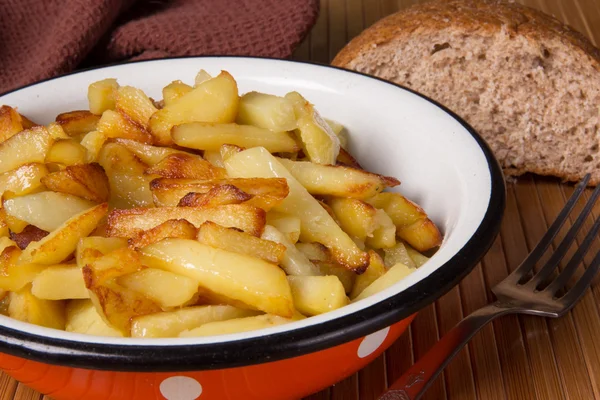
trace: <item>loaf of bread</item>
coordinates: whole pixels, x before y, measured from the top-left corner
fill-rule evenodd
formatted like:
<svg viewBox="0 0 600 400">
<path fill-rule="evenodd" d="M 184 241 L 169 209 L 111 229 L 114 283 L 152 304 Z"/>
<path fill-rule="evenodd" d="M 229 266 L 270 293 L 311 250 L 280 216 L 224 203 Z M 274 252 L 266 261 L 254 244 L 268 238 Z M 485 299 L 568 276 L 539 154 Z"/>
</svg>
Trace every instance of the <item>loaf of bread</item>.
<svg viewBox="0 0 600 400">
<path fill-rule="evenodd" d="M 559 177 L 566 181 L 577 181 L 586 173 L 592 173 L 591 184 L 600 184 L 600 52 L 583 36 L 551 17 L 522 5 L 495 0 L 433 1 L 415 6 L 381 20 L 349 43 L 333 60 L 334 65 L 374 75 L 413 89 L 443 104 L 461 116 L 485 138 L 508 175 L 518 175 L 528 172 Z"/>
</svg>

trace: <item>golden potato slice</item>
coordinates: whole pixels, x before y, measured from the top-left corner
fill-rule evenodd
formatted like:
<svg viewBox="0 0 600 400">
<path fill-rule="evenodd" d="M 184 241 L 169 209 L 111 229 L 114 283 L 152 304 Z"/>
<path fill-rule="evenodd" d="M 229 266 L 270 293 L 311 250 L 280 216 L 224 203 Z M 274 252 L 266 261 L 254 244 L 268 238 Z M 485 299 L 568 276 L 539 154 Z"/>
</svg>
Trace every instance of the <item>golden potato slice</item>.
<svg viewBox="0 0 600 400">
<path fill-rule="evenodd" d="M 206 81 L 157 112 L 151 117 L 149 126 L 156 143 L 160 145 L 168 145 L 172 143 L 171 134 L 171 128 L 177 125 L 199 121 L 217 123 L 224 123 L 233 122 L 237 113 L 239 100 L 237 84 L 230 74 L 224 71 L 216 77 Z"/>
<path fill-rule="evenodd" d="M 6 214 L 4 209 L 5 221 L 5 222 L 9 229 L 11 233 L 20 233 L 22 232 L 30 225 L 26 222 L 13 217 Z"/>
<path fill-rule="evenodd" d="M 169 220 L 148 230 L 141 232 L 134 237 L 128 240 L 129 248 L 138 249 L 159 241 L 165 238 L 195 239 L 197 235 L 197 228 L 185 219 L 179 219 L 177 220 Z"/>
<path fill-rule="evenodd" d="M 48 232 L 53 231 L 63 225 L 67 220 L 80 213 L 93 207 L 93 203 L 75 196 L 48 191 L 44 192 L 36 193 L 10 199 L 3 202 L 3 206 L 7 214 L 26 222 Z"/>
<path fill-rule="evenodd" d="M 45 165 L 41 163 L 29 163 L 21 166 L 13 170 L 8 171 L 0 175 L 0 195 L 8 191 L 13 193 L 16 196 L 20 196 L 34 192 L 42 187 L 42 179 L 49 173 Z"/>
<path fill-rule="evenodd" d="M 378 278 L 363 290 L 358 296 L 353 299 L 353 301 L 358 301 L 384 290 L 403 279 L 416 270 L 416 269 L 407 267 L 407 266 L 401 263 L 397 263 L 392 267 L 383 275 Z"/>
<path fill-rule="evenodd" d="M 299 136 L 302 142 L 304 152 L 312 162 L 325 165 L 331 165 L 335 164 L 340 148 L 340 142 L 338 138 L 312 105 L 297 92 L 289 92 L 285 97 L 293 104 L 297 122 Z"/>
<path fill-rule="evenodd" d="M 47 153 L 53 143 L 53 139 L 45 127 L 36 127 L 22 131 L 12 136 L 0 144 L 0 174 L 17 168 L 25 164 L 36 163 L 43 163 Z"/>
<path fill-rule="evenodd" d="M 215 186 L 206 193 L 196 193 L 192 192 L 187 194 L 179 201 L 178 206 L 183 207 L 206 207 L 231 204 L 240 204 L 248 201 L 255 197 L 230 184 L 221 185 Z"/>
<path fill-rule="evenodd" d="M 418 221 L 427 217 L 427 215 L 421 207 L 407 199 L 407 198 L 398 193 L 386 192 L 377 194 L 373 197 L 365 201 L 377 208 L 382 209 L 390 216 L 392 220 L 399 230 Z"/>
<path fill-rule="evenodd" d="M 97 161 L 98 155 L 107 139 L 107 138 L 102 132 L 96 131 L 92 131 L 84 135 L 80 142 L 81 145 L 86 148 L 87 153 L 86 158 L 86 162 L 91 163 Z"/>
<path fill-rule="evenodd" d="M 0 143 L 20 132 L 24 129 L 21 116 L 15 109 L 7 105 L 3 105 L 0 109 Z"/>
<path fill-rule="evenodd" d="M 221 146 L 219 150 L 220 155 L 223 162 L 227 159 L 232 155 L 240 152 L 245 150 L 245 148 L 232 144 L 228 144 L 226 143 Z"/>
<path fill-rule="evenodd" d="M 13 240 L 21 250 L 25 249 L 31 242 L 35 242 L 40 240 L 49 234 L 49 232 L 38 228 L 32 225 L 28 225 L 20 232 L 10 231 L 9 235 L 11 240 Z"/>
<path fill-rule="evenodd" d="M 300 240 L 306 242 L 320 242 L 330 249 L 333 257 L 336 261 L 357 273 L 361 273 L 368 266 L 368 254 L 360 250 L 354 242 L 338 225 L 321 205 L 283 165 L 280 161 L 263 148 L 253 148 L 234 155 L 224 162 L 229 175 L 233 177 L 277 177 L 286 179 L 289 187 L 289 195 L 278 205 L 273 210 L 300 217 L 302 226 Z"/>
<path fill-rule="evenodd" d="M 146 174 L 152 174 L 167 178 L 182 179 L 197 179 L 208 180 L 225 178 L 226 172 L 223 168 L 219 168 L 214 166 L 209 162 L 198 156 L 182 153 L 176 153 L 167 156 L 156 164 L 146 170 Z"/>
<path fill-rule="evenodd" d="M 348 300 L 344 287 L 340 281 L 336 276 L 331 275 L 327 276 L 289 276 L 287 277 L 292 293 L 295 308 L 304 315 L 309 316 L 317 315 L 337 309 L 348 304 Z"/>
<path fill-rule="evenodd" d="M 393 266 L 398 263 L 401 263 L 405 265 L 410 268 L 416 268 L 417 265 L 408 253 L 406 246 L 402 242 L 398 242 L 395 246 L 388 248 L 383 249 L 384 251 L 384 263 L 386 268 L 389 268 Z"/>
<path fill-rule="evenodd" d="M 23 129 L 29 129 L 35 126 L 41 125 L 32 121 L 28 118 L 22 114 L 19 114 L 21 118 L 21 122 L 23 126 Z"/>
<path fill-rule="evenodd" d="M 323 245 L 319 243 L 296 243 L 296 248 L 305 255 L 308 259 L 312 261 L 327 262 L 333 262 L 332 256 L 327 248 Z"/>
<path fill-rule="evenodd" d="M 60 140 L 64 140 L 71 139 L 59 124 L 55 122 L 52 122 L 46 126 L 46 128 L 48 132 L 55 141 Z"/>
<path fill-rule="evenodd" d="M 241 96 L 237 118 L 237 123 L 245 125 L 251 125 L 273 131 L 290 131 L 297 128 L 296 119 L 293 104 L 286 98 L 258 92 L 250 92 Z"/>
<path fill-rule="evenodd" d="M 290 317 L 294 314 L 293 302 L 289 286 L 284 272 L 277 266 L 257 258 L 249 256 L 214 248 L 192 240 L 178 239 L 165 239 L 141 250 L 146 265 L 186 276 L 198 281 L 202 287 L 216 293 L 244 303 L 259 310 L 281 316 Z"/>
<path fill-rule="evenodd" d="M 405 244 L 405 247 L 407 252 L 409 256 L 415 264 L 415 267 L 418 268 L 424 264 L 430 259 L 424 255 L 420 253 L 409 245 Z"/>
<path fill-rule="evenodd" d="M 223 168 L 224 168 L 223 159 L 221 155 L 220 150 L 218 151 L 204 151 L 203 155 L 206 160 L 216 167 Z"/>
<path fill-rule="evenodd" d="M 86 287 L 90 289 L 107 284 L 119 277 L 139 271 L 143 268 L 139 254 L 135 251 L 126 247 L 119 247 L 103 255 L 100 252 L 96 258 L 89 257 L 90 262 L 82 267 L 83 275 Z"/>
<path fill-rule="evenodd" d="M 81 237 L 88 236 L 95 228 L 98 223 L 106 214 L 108 210 L 108 204 L 104 203 L 77 214 L 63 223 L 62 225 L 38 242 L 32 242 L 25 250 L 20 258 L 20 263 L 32 263 L 48 265 L 60 263 L 75 251 L 78 242 Z"/>
<path fill-rule="evenodd" d="M 8 313 L 10 317 L 26 322 L 50 328 L 65 330 L 65 305 L 63 301 L 57 301 L 40 299 L 33 295 L 30 290 L 30 286 L 26 286 L 21 290 L 9 293 L 10 301 L 8 308 Z"/>
<path fill-rule="evenodd" d="M 129 86 L 120 86 L 117 91 L 115 106 L 116 111 L 124 115 L 135 124 L 147 129 L 149 119 L 157 111 L 157 109 L 145 93 L 140 89 Z"/>
<path fill-rule="evenodd" d="M 164 105 L 168 106 L 172 104 L 181 97 L 186 94 L 193 90 L 193 88 L 179 80 L 177 80 L 172 82 L 168 85 L 163 88 L 162 90 Z"/>
<path fill-rule="evenodd" d="M 108 178 L 102 167 L 96 163 L 85 164 L 70 166 L 61 171 L 51 173 L 41 179 L 41 182 L 49 189 L 53 191 L 73 195 L 98 203 L 108 201 L 110 196 L 110 188 Z"/>
<path fill-rule="evenodd" d="M 350 299 L 354 299 L 361 294 L 363 290 L 369 286 L 376 280 L 382 276 L 386 273 L 386 268 L 384 262 L 379 254 L 372 250 L 369 250 L 370 258 L 370 262 L 368 267 L 364 273 L 356 277 L 355 281 L 350 294 Z"/>
<path fill-rule="evenodd" d="M 226 205 L 214 207 L 168 207 L 125 209 L 113 210 L 109 215 L 107 233 L 111 236 L 131 238 L 143 231 L 148 230 L 169 220 L 185 219 L 197 227 L 209 220 L 223 226 L 237 228 L 255 236 L 260 236 L 264 228 L 266 218 L 264 210 L 244 204 L 237 205 Z"/>
<path fill-rule="evenodd" d="M 439 246 L 442 242 L 442 236 L 436 225 L 429 218 L 425 218 L 419 220 L 416 222 L 397 231 L 397 235 L 418 251 L 426 251 Z"/>
<path fill-rule="evenodd" d="M 97 125 L 100 117 L 86 110 L 78 110 L 59 114 L 56 118 L 56 122 L 60 125 L 66 134 L 72 137 L 76 137 L 90 132 L 96 130 Z"/>
<path fill-rule="evenodd" d="M 195 337 L 219 335 L 230 334 L 263 329 L 288 323 L 295 321 L 297 319 L 283 318 L 279 316 L 266 314 L 267 315 L 262 315 L 231 319 L 223 321 L 219 321 L 206 323 L 197 328 L 183 331 L 179 335 L 179 337 Z"/>
<path fill-rule="evenodd" d="M 354 285 L 357 276 L 358 275 L 341 265 L 334 262 L 326 261 L 314 261 L 315 266 L 320 270 L 320 275 L 331 276 L 336 276 L 342 284 L 344 288 L 346 293 L 350 293 Z"/>
<path fill-rule="evenodd" d="M 286 235 L 291 243 L 296 243 L 299 239 L 301 228 L 301 221 L 298 217 L 286 214 L 278 213 L 270 210 L 267 214 L 267 224 L 272 226 L 282 233 Z"/>
<path fill-rule="evenodd" d="M 206 306 L 187 307 L 182 309 L 137 317 L 133 321 L 131 331 L 131 337 L 157 338 L 176 337 L 183 331 L 193 329 L 207 323 L 257 315 L 259 312 L 251 310 L 242 309 L 227 305 L 210 305 Z"/>
<path fill-rule="evenodd" d="M 89 293 L 85 285 L 82 270 L 75 264 L 66 264 L 62 265 L 49 266 L 38 274 L 32 281 L 31 293 L 40 299 L 53 300 L 84 299 L 89 299 Z"/>
<path fill-rule="evenodd" d="M 289 189 L 286 180 L 282 178 L 276 178 L 224 179 L 208 181 L 160 178 L 152 181 L 150 185 L 155 205 L 160 206 L 176 206 L 184 196 L 189 193 L 207 193 L 216 186 L 231 185 L 236 187 L 246 193 L 253 196 L 246 204 L 255 206 L 263 209 L 267 211 L 279 204 L 289 195 Z"/>
<path fill-rule="evenodd" d="M 280 262 L 280 265 L 285 272 L 289 275 L 307 276 L 318 275 L 322 275 L 319 269 L 299 250 L 295 246 L 288 238 L 287 236 L 272 226 L 266 225 L 263 233 L 261 237 L 263 239 L 282 244 L 286 249 L 286 250 Z"/>
<path fill-rule="evenodd" d="M 76 253 L 76 262 L 79 268 L 83 269 L 84 266 L 93 262 L 97 259 L 113 251 L 127 246 L 127 239 L 111 237 L 109 238 L 94 236 L 81 238 L 77 246 Z"/>
<path fill-rule="evenodd" d="M 376 249 L 383 249 L 393 247 L 396 243 L 396 227 L 389 216 L 382 209 L 377 209 L 374 219 L 375 225 L 376 227 L 372 234 L 366 238 L 365 244 L 371 248 Z"/>
<path fill-rule="evenodd" d="M 372 236 L 377 227 L 376 218 L 377 210 L 372 206 L 358 199 L 350 198 L 338 198 L 331 198 L 326 202 L 331 208 L 338 222 L 344 231 L 350 235 L 364 241 L 368 236 Z"/>
<path fill-rule="evenodd" d="M 150 183 L 155 176 L 144 174 L 148 166 L 144 163 L 125 147 L 116 143 L 109 143 L 104 146 L 99 155 L 98 160 L 99 164 L 103 167 L 108 177 L 110 189 L 110 198 L 109 202 L 112 207 L 123 209 L 135 207 L 143 207 L 153 205 L 152 193 L 150 190 Z"/>
<path fill-rule="evenodd" d="M 362 170 L 363 169 L 361 166 L 353 156 L 347 151 L 343 148 L 340 148 L 340 152 L 338 156 L 336 161 L 336 165 L 348 166 L 349 167 Z"/>
<path fill-rule="evenodd" d="M 69 332 L 81 333 L 85 334 L 98 336 L 119 337 L 124 336 L 121 332 L 113 328 L 104 321 L 90 300 L 71 300 L 66 307 L 66 321 L 65 330 Z"/>
<path fill-rule="evenodd" d="M 387 187 L 397 186 L 400 182 L 394 178 L 382 176 L 354 168 L 336 165 L 319 165 L 311 162 L 303 161 L 295 161 L 279 158 L 278 160 L 306 189 L 310 193 L 314 195 L 321 195 L 362 199 L 368 199 L 374 196 Z"/>
<path fill-rule="evenodd" d="M 49 150 L 46 156 L 46 163 L 55 163 L 67 166 L 71 165 L 82 164 L 87 161 L 87 150 L 85 147 L 71 139 L 56 140 Z"/>
<path fill-rule="evenodd" d="M 119 86 L 116 79 L 104 79 L 90 84 L 88 88 L 88 100 L 90 112 L 97 115 L 101 115 L 105 110 L 114 110 L 116 101 L 117 93 Z"/>
<path fill-rule="evenodd" d="M 207 245 L 229 251 L 256 257 L 275 264 L 279 264 L 283 258 L 286 248 L 284 245 L 271 241 L 256 237 L 244 232 L 240 232 L 232 228 L 226 228 L 208 220 L 200 226 L 197 236 L 198 241 Z"/>
<path fill-rule="evenodd" d="M 122 276 L 117 279 L 118 284 L 128 289 L 142 294 L 152 300 L 162 308 L 167 309 L 180 306 L 189 301 L 195 295 L 198 290 L 198 282 L 188 277 L 159 269 L 152 268 L 148 268 L 126 275 Z"/>
<path fill-rule="evenodd" d="M 194 81 L 194 87 L 198 87 L 199 86 L 206 81 L 207 81 L 213 78 L 208 72 L 203 69 L 201 69 L 197 74 Z"/>
<path fill-rule="evenodd" d="M 324 120 L 331 129 L 334 134 L 339 137 L 341 132 L 345 129 L 343 125 L 340 123 L 336 121 L 329 119 L 325 118 Z M 343 144 L 342 147 L 346 147 Z"/>
<path fill-rule="evenodd" d="M 140 125 L 121 112 L 110 110 L 106 110 L 102 115 L 98 123 L 96 131 L 103 133 L 108 138 L 121 138 L 133 140 L 150 145 L 153 141 L 153 138 L 144 126 Z"/>
<path fill-rule="evenodd" d="M 27 285 L 32 282 L 37 275 L 46 268 L 46 266 L 33 264 L 28 264 L 18 265 L 18 260 L 22 253 L 18 247 L 14 246 L 9 246 L 4 249 L 0 255 L 0 289 L 7 291 L 15 292 L 21 290 Z"/>
<path fill-rule="evenodd" d="M 133 153 L 143 162 L 149 165 L 153 165 L 157 164 L 166 157 L 173 154 L 190 154 L 179 150 L 167 147 L 161 147 L 153 146 L 141 143 L 133 140 L 118 138 L 113 141 L 123 146 Z"/>
<path fill-rule="evenodd" d="M 174 126 L 171 132 L 172 139 L 178 145 L 184 147 L 202 150 L 215 151 L 220 149 L 223 144 L 231 144 L 247 148 L 256 147 L 263 147 L 272 152 L 294 152 L 300 149 L 292 135 L 285 131 L 274 131 L 249 125 L 238 125 L 233 123 L 225 124 L 219 124 L 200 122 L 191 122 L 185 124 Z"/>
</svg>

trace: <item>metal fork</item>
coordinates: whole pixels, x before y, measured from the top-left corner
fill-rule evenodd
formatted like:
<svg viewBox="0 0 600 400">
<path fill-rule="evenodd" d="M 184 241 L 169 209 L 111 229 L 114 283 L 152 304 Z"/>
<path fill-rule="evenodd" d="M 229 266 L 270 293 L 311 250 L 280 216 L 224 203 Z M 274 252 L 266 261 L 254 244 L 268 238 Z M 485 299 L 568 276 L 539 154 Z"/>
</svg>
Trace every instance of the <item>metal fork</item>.
<svg viewBox="0 0 600 400">
<path fill-rule="evenodd" d="M 591 211 L 600 193 L 600 185 L 595 189 L 579 215 L 564 238 L 540 270 L 532 275 L 533 268 L 540 260 L 569 216 L 588 183 L 590 178 L 589 173 L 583 179 L 556 219 L 534 249 L 514 272 L 492 289 L 497 301 L 474 312 L 462 320 L 440 340 L 381 396 L 377 400 L 417 400 L 452 359 L 482 327 L 498 317 L 509 314 L 527 314 L 539 316 L 557 318 L 562 316 L 574 306 L 590 285 L 600 266 L 600 250 L 585 271 L 569 290 L 561 292 L 572 277 L 583 260 L 600 229 L 600 217 L 596 220 L 577 250 L 557 277 L 547 284 L 560 262 L 566 254 Z"/>
</svg>

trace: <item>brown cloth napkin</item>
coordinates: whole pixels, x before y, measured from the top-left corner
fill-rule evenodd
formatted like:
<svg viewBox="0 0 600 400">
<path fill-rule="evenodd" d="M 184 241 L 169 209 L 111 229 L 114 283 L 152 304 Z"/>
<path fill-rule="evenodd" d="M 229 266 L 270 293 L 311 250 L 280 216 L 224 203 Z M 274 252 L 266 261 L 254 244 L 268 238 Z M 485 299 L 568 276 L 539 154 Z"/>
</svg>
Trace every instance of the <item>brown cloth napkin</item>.
<svg viewBox="0 0 600 400">
<path fill-rule="evenodd" d="M 315 22 L 319 9 L 319 0 L 86 0 L 0 0 L 0 93 L 29 83 L 84 67 L 120 61 L 190 55 L 249 55 L 280 58 L 288 58 Z"/>
</svg>

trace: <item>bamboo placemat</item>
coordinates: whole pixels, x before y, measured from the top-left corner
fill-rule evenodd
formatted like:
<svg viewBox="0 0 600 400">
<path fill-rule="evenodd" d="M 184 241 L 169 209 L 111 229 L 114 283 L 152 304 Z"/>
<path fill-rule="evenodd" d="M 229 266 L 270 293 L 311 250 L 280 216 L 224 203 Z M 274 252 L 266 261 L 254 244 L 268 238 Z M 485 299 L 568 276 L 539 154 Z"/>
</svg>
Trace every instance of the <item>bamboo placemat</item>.
<svg viewBox="0 0 600 400">
<path fill-rule="evenodd" d="M 486 327 L 451 363 L 425 396 L 423 400 L 502 400 L 551 400 L 566 399 L 577 400 L 600 399 L 600 284 L 597 283 L 567 316 L 558 320 L 511 316 L 505 317 Z M 406 369 L 462 318 L 493 299 L 489 288 L 501 280 L 522 261 L 556 216 L 573 189 L 554 180 L 528 176 L 508 185 L 506 212 L 500 236 L 484 259 L 462 282 L 433 305 L 420 312 L 409 329 L 386 353 L 358 373 L 331 387 L 309 397 L 304 400 L 369 400 L 375 398 Z M 328 63 L 348 41 L 380 18 L 421 0 L 321 0 L 321 15 L 311 34 L 296 52 L 295 59 Z M 600 2 L 596 0 L 518 0 L 523 3 L 553 15 L 590 37 L 596 46 L 600 42 Z M 47 396 L 43 396 L 1 373 L 0 378 L 0 400 L 52 400 Z M 594 251 L 600 250 L 600 242 L 596 242 Z M 595 215 L 600 215 L 600 206 L 595 208 Z"/>
</svg>

